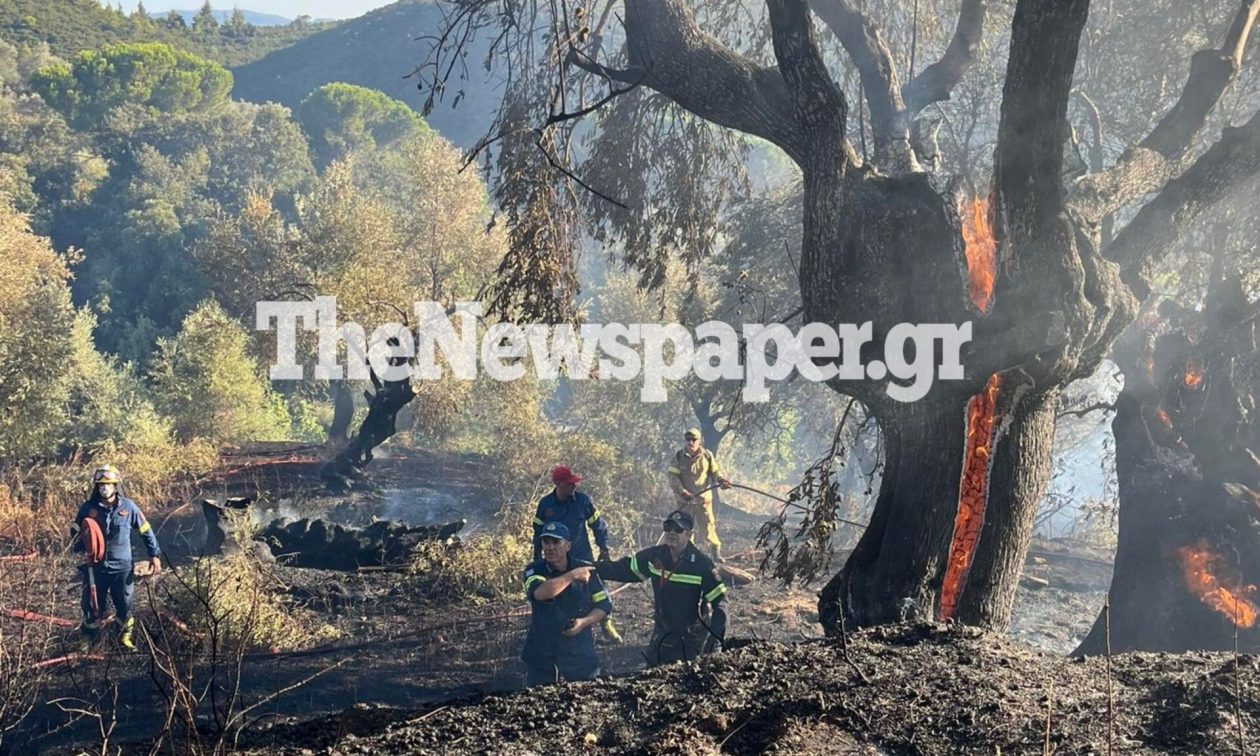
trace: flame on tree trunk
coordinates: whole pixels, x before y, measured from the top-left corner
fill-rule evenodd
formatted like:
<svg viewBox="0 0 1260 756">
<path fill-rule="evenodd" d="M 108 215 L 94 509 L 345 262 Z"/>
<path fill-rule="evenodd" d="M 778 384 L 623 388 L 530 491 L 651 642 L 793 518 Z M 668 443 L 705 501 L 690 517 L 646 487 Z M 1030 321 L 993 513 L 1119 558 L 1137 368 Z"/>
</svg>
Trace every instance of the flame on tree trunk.
<svg viewBox="0 0 1260 756">
<path fill-rule="evenodd" d="M 942 585 L 940 615 L 943 620 L 953 616 L 983 525 L 995 428 L 995 407 L 1001 384 L 1000 375 L 994 374 L 989 380 L 984 391 L 970 399 L 967 410 L 967 432 L 965 446 L 963 471 L 960 482 L 958 507 L 946 570 Z"/>
<path fill-rule="evenodd" d="M 1220 557 L 1210 548 L 1206 540 L 1201 539 L 1194 544 L 1178 548 L 1177 554 L 1187 588 L 1205 604 L 1211 607 L 1238 626 L 1244 628 L 1253 627 L 1260 612 L 1256 605 L 1244 597 L 1257 593 L 1256 585 L 1240 585 L 1241 581 L 1234 580 L 1232 588 L 1225 585 L 1226 580 L 1221 575 Z"/>
<path fill-rule="evenodd" d="M 940 616 L 945 620 L 953 616 L 983 526 L 993 443 L 995 407 L 1001 380 L 997 373 L 990 377 L 984 390 L 970 399 L 966 413 L 967 426 L 963 470 L 959 487 L 959 498 L 952 539 L 941 592 Z M 975 198 L 964 202 L 960 211 L 967 266 L 970 298 L 982 313 L 987 311 L 991 303 L 996 276 L 996 241 L 989 217 L 990 203 L 987 198 Z"/>
<path fill-rule="evenodd" d="M 975 305 L 982 313 L 987 312 L 991 304 L 996 277 L 997 244 L 990 218 L 990 201 L 986 198 L 977 198 L 965 202 L 960 211 L 962 222 L 962 234 L 965 245 L 965 255 L 968 271 L 969 295 Z"/>
</svg>

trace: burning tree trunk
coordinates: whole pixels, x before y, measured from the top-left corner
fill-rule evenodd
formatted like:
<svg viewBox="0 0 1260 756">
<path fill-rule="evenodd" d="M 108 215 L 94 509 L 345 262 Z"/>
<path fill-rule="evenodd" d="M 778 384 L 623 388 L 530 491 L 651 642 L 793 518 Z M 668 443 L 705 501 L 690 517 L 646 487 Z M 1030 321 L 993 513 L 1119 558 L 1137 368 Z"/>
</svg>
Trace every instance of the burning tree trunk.
<svg viewBox="0 0 1260 756">
<path fill-rule="evenodd" d="M 1120 503 L 1119 542 L 1110 595 L 1111 646 L 1113 650 L 1182 651 L 1192 649 L 1225 650 L 1233 647 L 1234 626 L 1240 628 L 1239 643 L 1250 650 L 1260 649 L 1260 593 L 1260 458 L 1260 420 L 1255 413 L 1260 387 L 1260 307 L 1249 304 L 1237 280 L 1219 287 L 1204 313 L 1179 312 L 1169 303 L 1163 309 L 1168 321 L 1130 330 L 1117 354 L 1122 357 L 1127 379 L 1114 418 Z M 1106 644 L 1104 620 L 1101 616 L 1075 653 L 1101 654 Z M 1152 340 L 1152 331 L 1168 329 Z"/>
<path fill-rule="evenodd" d="M 858 625 L 943 615 L 997 627 L 1005 625 L 1036 505 L 1048 475 L 1053 403 L 1062 385 L 1094 372 L 1137 307 L 1120 274 L 1140 290 L 1142 271 L 1162 245 L 1166 229 L 1208 205 L 1256 167 L 1246 151 L 1260 140 L 1260 120 L 1228 133 L 1118 235 L 1110 260 L 1100 255 L 1100 221 L 1161 186 L 1180 170 L 1194 137 L 1237 70 L 1259 0 L 1245 0 L 1221 50 L 1196 56 L 1183 97 L 1140 145 L 1067 194 L 1062 154 L 1070 132 L 1065 114 L 1089 0 L 1017 0 L 1013 20 L 990 198 L 971 198 L 920 171 L 931 156 L 917 153 L 911 138 L 913 121 L 926 105 L 946 98 L 974 59 L 987 8 L 984 0 L 963 0 L 955 35 L 943 57 L 904 85 L 877 24 L 846 0 L 767 0 L 775 60 L 770 67 L 733 49 L 698 25 L 691 3 L 680 0 L 625 0 L 619 4 L 626 42 L 622 58 L 599 48 L 606 36 L 598 32 L 569 45 L 566 62 L 606 81 L 615 96 L 638 86 L 652 89 L 703 120 L 765 139 L 781 148 L 802 170 L 803 210 L 800 281 L 805 321 L 874 325 L 874 339 L 861 354 L 868 380 L 837 382 L 834 388 L 862 401 L 885 435 L 886 466 L 871 521 L 846 566 L 820 593 L 819 617 L 833 633 L 841 616 Z M 937 383 L 926 397 L 909 405 L 890 398 L 885 341 L 897 324 L 959 323 L 974 322 L 973 339 L 962 355 L 963 380 Z M 815 12 L 842 45 L 861 77 L 877 148 L 874 165 L 863 163 L 845 137 L 850 103 L 830 75 L 815 36 Z M 552 107 L 546 129 L 575 116 L 553 110 L 577 80 L 564 66 L 544 100 Z M 483 2 L 465 20 L 537 29 L 491 3 Z M 968 405 L 977 394 L 988 408 L 968 424 Z M 558 266 L 571 260 L 562 248 L 552 254 Z M 963 459 L 969 433 L 973 443 L 965 475 Z M 1001 383 L 994 396 L 986 387 L 993 376 Z M 599 62 L 624 60 L 624 70 Z"/>
</svg>

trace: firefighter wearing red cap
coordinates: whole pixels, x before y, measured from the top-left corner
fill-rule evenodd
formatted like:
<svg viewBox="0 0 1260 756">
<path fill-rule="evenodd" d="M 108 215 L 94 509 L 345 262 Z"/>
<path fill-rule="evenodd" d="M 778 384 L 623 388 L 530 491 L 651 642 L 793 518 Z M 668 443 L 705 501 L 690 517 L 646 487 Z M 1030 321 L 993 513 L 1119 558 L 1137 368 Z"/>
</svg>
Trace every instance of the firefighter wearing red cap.
<svg viewBox="0 0 1260 756">
<path fill-rule="evenodd" d="M 594 535 L 601 562 L 608 559 L 608 529 L 600 513 L 588 495 L 576 488 L 583 478 L 566 466 L 558 465 L 551 470 L 551 477 L 554 487 L 553 491 L 539 501 L 533 522 L 533 547 L 535 561 L 542 557 L 542 530 L 545 524 L 552 522 L 563 523 L 570 534 L 571 553 L 574 558 L 588 562 L 595 561 L 588 534 L 588 528 Z M 607 638 L 614 643 L 620 642 L 621 638 L 611 618 L 607 616 L 602 623 L 602 629 Z"/>
<path fill-rule="evenodd" d="M 75 519 L 75 528 L 80 535 L 75 542 L 74 551 L 86 553 L 87 559 L 82 569 L 84 581 L 82 599 L 83 621 L 80 629 L 90 642 L 97 636 L 107 601 L 112 600 L 121 630 L 120 642 L 127 650 L 134 650 L 133 585 L 134 581 L 131 536 L 133 531 L 140 534 L 148 555 L 152 575 L 160 571 L 160 548 L 151 525 L 135 502 L 119 494 L 118 487 L 122 480 L 120 472 L 111 464 L 95 469 L 92 477 L 93 487 L 91 497 L 81 506 Z"/>
<path fill-rule="evenodd" d="M 544 525 L 549 522 L 559 522 L 564 524 L 571 535 L 571 553 L 574 558 L 590 562 L 595 561 L 588 534 L 588 527 L 594 536 L 601 561 L 608 558 L 608 531 L 601 514 L 588 495 L 576 488 L 583 478 L 566 466 L 558 465 L 551 470 L 551 478 L 555 489 L 539 501 L 533 523 L 533 550 L 535 559 L 541 558 L 542 552 L 541 532 Z"/>
</svg>

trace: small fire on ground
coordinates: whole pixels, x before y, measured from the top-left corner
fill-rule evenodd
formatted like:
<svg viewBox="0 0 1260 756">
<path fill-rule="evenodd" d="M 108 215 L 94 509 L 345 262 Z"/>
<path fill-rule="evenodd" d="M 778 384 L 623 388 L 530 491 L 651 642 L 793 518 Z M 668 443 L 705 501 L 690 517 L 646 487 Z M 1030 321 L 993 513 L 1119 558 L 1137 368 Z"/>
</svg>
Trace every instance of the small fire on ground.
<svg viewBox="0 0 1260 756">
<path fill-rule="evenodd" d="M 960 483 L 959 500 L 952 540 L 941 593 L 941 619 L 953 617 L 982 527 L 987 499 L 991 454 L 994 439 L 995 407 L 1001 384 L 1001 376 L 995 373 L 989 380 L 984 390 L 970 399 L 967 408 L 967 430 L 963 471 Z"/>
<path fill-rule="evenodd" d="M 1224 585 L 1220 576 L 1220 558 L 1203 539 L 1194 544 L 1178 548 L 1177 554 L 1187 588 L 1204 603 L 1220 613 L 1240 628 L 1253 628 L 1260 613 L 1260 608 L 1246 597 L 1256 593 L 1257 587 L 1253 585 L 1237 585 L 1231 588 Z"/>
<path fill-rule="evenodd" d="M 991 303 L 996 277 L 997 247 L 993 228 L 990 219 L 990 201 L 986 198 L 967 200 L 961 209 L 962 230 L 969 281 L 969 294 L 976 307 L 982 312 L 987 312 Z"/>
</svg>

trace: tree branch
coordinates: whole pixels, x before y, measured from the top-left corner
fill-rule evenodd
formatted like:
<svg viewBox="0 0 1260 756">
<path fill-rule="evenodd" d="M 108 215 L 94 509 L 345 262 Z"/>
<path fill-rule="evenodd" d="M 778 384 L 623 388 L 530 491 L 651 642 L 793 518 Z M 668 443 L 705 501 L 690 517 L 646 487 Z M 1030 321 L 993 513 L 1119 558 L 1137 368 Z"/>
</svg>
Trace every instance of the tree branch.
<svg viewBox="0 0 1260 756">
<path fill-rule="evenodd" d="M 810 155 L 829 163 L 838 156 L 845 161 L 851 152 L 845 141 L 847 106 L 844 95 L 830 77 L 815 39 L 809 8 L 805 0 L 766 0 L 772 30 L 774 50 L 782 80 L 786 86 L 798 124 L 810 146 Z M 806 172 L 815 166 L 801 164 Z"/>
<path fill-rule="evenodd" d="M 630 71 L 618 72 L 600 66 L 598 72 L 586 61 L 577 61 L 578 66 L 628 84 L 642 74 L 642 84 L 664 95 L 686 110 L 713 123 L 764 138 L 779 146 L 799 163 L 806 159 L 810 145 L 792 117 L 793 104 L 779 71 L 758 64 L 731 50 L 700 29 L 683 0 L 625 0 L 625 24 Z"/>
<path fill-rule="evenodd" d="M 1167 184 L 1159 194 L 1142 208 L 1105 251 L 1107 257 L 1120 265 L 1123 279 L 1143 300 L 1150 292 L 1146 279 L 1152 267 L 1166 252 L 1195 218 L 1218 201 L 1229 195 L 1245 181 L 1260 172 L 1260 112 L 1256 112 L 1244 126 L 1225 128 L 1219 140 L 1202 155 L 1180 176 Z"/>
<path fill-rule="evenodd" d="M 1236 80 L 1248 37 L 1260 7 L 1260 0 L 1243 0 L 1220 49 L 1200 50 L 1192 56 L 1189 75 L 1179 98 L 1149 134 L 1136 146 L 1130 147 L 1111 169 L 1083 177 L 1073 189 L 1070 205 L 1086 220 L 1095 223 L 1130 202 L 1158 188 L 1181 168 L 1195 136 L 1230 85 Z"/>
<path fill-rule="evenodd" d="M 983 29 L 988 7 L 986 0 L 963 0 L 956 29 L 946 50 L 940 59 L 926 68 L 903 87 L 901 93 L 909 119 L 913 119 L 922 109 L 936 102 L 948 100 L 953 89 L 976 60 L 983 37 Z"/>
<path fill-rule="evenodd" d="M 1062 155 L 1069 131 L 1066 114 L 1081 33 L 1088 13 L 1089 0 L 1018 0 L 1014 15 L 1010 53 L 1004 88 L 995 159 L 995 177 L 1005 234 L 1017 245 L 1044 234 L 1063 209 Z"/>
<path fill-rule="evenodd" d="M 853 7 L 847 0 L 811 0 L 810 5 L 824 23 L 839 40 L 858 70 L 870 112 L 875 151 L 875 162 L 893 173 L 900 174 L 913 170 L 914 157 L 910 147 L 909 120 L 896 67 L 889 49 L 878 27 L 869 16 Z"/>
</svg>

